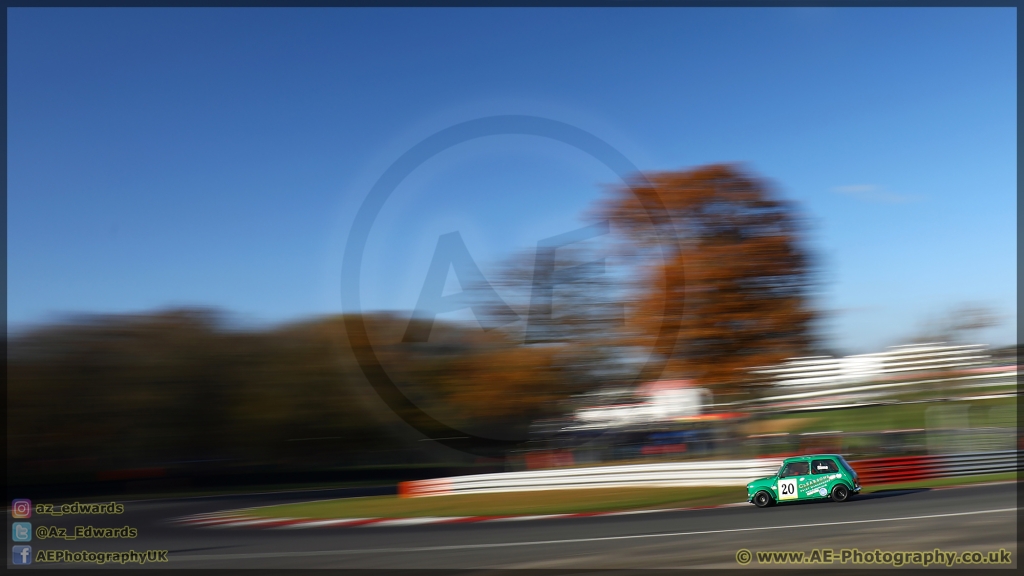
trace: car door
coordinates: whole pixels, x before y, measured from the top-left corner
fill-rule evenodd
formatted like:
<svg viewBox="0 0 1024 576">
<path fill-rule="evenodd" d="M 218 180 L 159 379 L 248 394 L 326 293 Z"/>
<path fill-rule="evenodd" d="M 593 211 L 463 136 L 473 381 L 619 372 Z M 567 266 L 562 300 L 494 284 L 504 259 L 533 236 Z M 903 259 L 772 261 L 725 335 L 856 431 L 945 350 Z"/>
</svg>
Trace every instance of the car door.
<svg viewBox="0 0 1024 576">
<path fill-rule="evenodd" d="M 814 459 L 810 462 L 810 479 L 806 482 L 803 492 L 804 496 L 810 498 L 823 498 L 828 497 L 834 480 L 838 477 L 837 475 L 839 471 L 838 466 L 832 459 L 826 458 Z"/>
<path fill-rule="evenodd" d="M 795 501 L 801 499 L 800 490 L 800 484 L 804 482 L 809 470 L 808 462 L 804 461 L 792 461 L 785 465 L 780 473 L 778 481 L 778 489 L 779 501 L 783 502 L 790 501 Z"/>
</svg>

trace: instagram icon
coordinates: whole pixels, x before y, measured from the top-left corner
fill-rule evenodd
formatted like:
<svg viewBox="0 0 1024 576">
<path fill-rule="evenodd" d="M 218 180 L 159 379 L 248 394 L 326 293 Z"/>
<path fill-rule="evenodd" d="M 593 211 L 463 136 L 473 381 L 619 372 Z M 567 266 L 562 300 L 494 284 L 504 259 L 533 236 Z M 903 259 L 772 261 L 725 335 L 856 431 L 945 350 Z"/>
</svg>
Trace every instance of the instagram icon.
<svg viewBox="0 0 1024 576">
<path fill-rule="evenodd" d="M 32 507 L 31 500 L 25 499 L 16 499 L 12 501 L 12 518 L 30 518 L 32 514 Z"/>
</svg>

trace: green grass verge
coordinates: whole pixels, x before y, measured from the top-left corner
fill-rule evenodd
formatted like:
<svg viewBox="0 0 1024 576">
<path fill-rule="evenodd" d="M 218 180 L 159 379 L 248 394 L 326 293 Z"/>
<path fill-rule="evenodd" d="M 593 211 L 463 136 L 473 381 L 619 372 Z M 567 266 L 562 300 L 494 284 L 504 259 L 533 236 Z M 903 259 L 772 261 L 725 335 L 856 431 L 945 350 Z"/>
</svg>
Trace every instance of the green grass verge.
<svg viewBox="0 0 1024 576">
<path fill-rule="evenodd" d="M 323 500 L 304 503 L 272 506 L 246 510 L 245 514 L 262 517 L 327 519 L 332 518 L 393 518 L 439 516 L 492 516 L 600 512 L 717 505 L 745 501 L 746 494 L 743 487 L 707 488 L 639 488 L 560 490 L 490 494 L 475 494 L 410 498 L 391 496 Z M 999 481 L 1017 480 L 1016 472 L 863 487 L 863 493 L 895 489 L 927 488 Z"/>
<path fill-rule="evenodd" d="M 339 499 L 266 507 L 244 511 L 262 517 L 313 518 L 341 518 L 453 516 L 495 516 L 594 512 L 713 505 L 744 501 L 746 495 L 743 487 L 702 487 L 698 488 L 620 488 L 544 491 L 401 498 L 391 496 Z"/>
<path fill-rule="evenodd" d="M 926 428 L 926 410 L 936 406 L 948 407 L 951 403 L 921 403 L 917 404 L 886 405 L 825 411 L 788 414 L 765 418 L 764 421 L 783 420 L 796 420 L 790 432 L 794 433 L 836 430 L 846 432 L 861 432 Z M 994 399 L 967 401 L 972 426 L 1002 426 L 1015 427 L 1016 398 Z"/>
</svg>

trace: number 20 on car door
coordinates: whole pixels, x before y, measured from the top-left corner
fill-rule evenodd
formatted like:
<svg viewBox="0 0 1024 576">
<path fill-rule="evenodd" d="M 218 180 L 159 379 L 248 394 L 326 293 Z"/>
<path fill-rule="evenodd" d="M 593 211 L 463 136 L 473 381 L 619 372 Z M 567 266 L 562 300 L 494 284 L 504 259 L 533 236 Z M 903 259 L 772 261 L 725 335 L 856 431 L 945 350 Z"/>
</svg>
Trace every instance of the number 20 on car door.
<svg viewBox="0 0 1024 576">
<path fill-rule="evenodd" d="M 779 499 L 784 500 L 797 499 L 797 481 L 794 477 L 793 479 L 787 479 L 779 480 L 778 484 L 779 488 Z"/>
</svg>

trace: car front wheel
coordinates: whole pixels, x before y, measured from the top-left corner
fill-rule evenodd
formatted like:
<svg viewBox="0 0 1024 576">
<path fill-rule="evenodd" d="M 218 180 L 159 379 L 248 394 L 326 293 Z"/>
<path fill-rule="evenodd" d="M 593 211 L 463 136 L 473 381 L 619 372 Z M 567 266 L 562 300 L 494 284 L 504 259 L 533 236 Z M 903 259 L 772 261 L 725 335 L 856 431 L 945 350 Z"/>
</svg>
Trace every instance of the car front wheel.
<svg viewBox="0 0 1024 576">
<path fill-rule="evenodd" d="M 756 506 L 760 508 L 764 508 L 770 506 L 773 501 L 770 495 L 765 491 L 761 491 L 754 495 L 753 501 Z"/>
<path fill-rule="evenodd" d="M 847 500 L 849 496 L 849 491 L 847 487 L 842 484 L 838 484 L 833 488 L 832 493 L 832 500 L 838 502 L 842 502 Z"/>
</svg>

